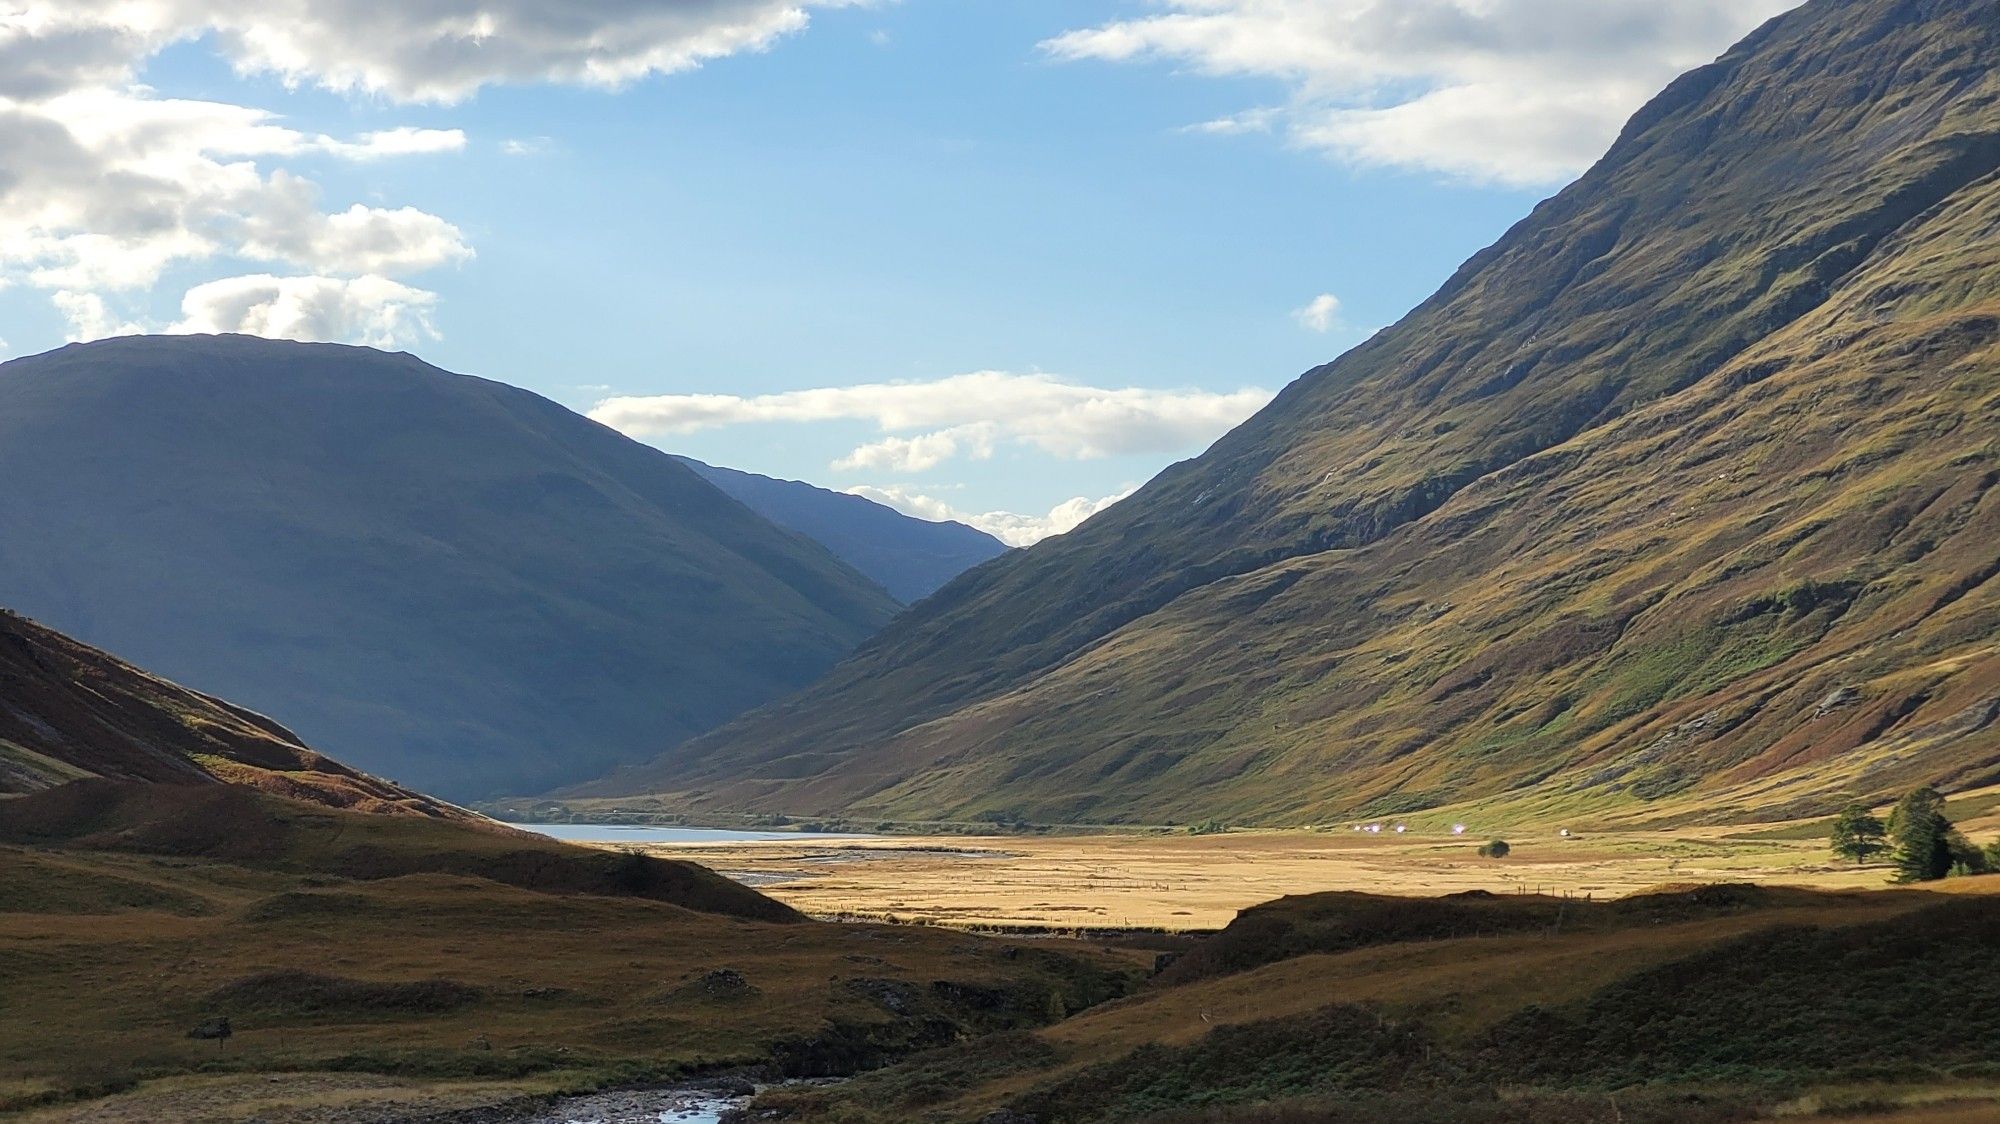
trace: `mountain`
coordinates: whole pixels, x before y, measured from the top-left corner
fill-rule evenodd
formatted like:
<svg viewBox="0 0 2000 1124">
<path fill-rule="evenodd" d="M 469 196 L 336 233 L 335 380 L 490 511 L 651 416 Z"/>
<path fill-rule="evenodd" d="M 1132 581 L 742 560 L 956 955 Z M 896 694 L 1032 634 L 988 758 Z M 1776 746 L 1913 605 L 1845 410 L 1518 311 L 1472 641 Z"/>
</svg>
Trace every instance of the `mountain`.
<svg viewBox="0 0 2000 1124">
<path fill-rule="evenodd" d="M 293 733 L 263 716 L 170 683 L 5 610 L 0 610 L 0 795 L 20 795 L 88 779 L 194 786 L 233 784 L 291 798 L 353 810 L 470 819 L 469 813 L 352 769 L 311 750 Z"/>
<path fill-rule="evenodd" d="M 439 370 L 405 354 L 237 337 L 137 337 L 73 346 L 0 366 L 0 602 L 172 679 L 275 716 L 315 745 L 367 771 L 459 798 L 547 789 L 645 756 L 811 681 L 898 610 L 891 597 L 816 545 L 757 516 L 672 459 L 521 389 Z"/>
<path fill-rule="evenodd" d="M 1490 818 L 1590 814 L 1650 823 L 1803 814 L 1926 780 L 1957 787 L 2000 774 L 2000 90 L 2000 1 L 1812 0 L 1673 85 L 1637 114 L 1601 163 L 1482 252 L 1405 320 L 1299 381 L 1199 459 L 1180 464 L 1079 530 L 972 571 L 900 619 L 808 691 L 585 792 L 651 791 L 686 806 L 924 819 L 1013 814 L 1049 822 L 1194 820 L 1291 823 L 1475 805 Z"/>
<path fill-rule="evenodd" d="M 803 482 L 789 481 L 718 467 L 682 456 L 681 461 L 718 488 L 772 522 L 811 538 L 907 605 L 920 601 L 960 574 L 1005 553 L 1010 548 L 992 536 L 959 522 L 921 520 L 858 496 L 826 490 Z"/>
</svg>

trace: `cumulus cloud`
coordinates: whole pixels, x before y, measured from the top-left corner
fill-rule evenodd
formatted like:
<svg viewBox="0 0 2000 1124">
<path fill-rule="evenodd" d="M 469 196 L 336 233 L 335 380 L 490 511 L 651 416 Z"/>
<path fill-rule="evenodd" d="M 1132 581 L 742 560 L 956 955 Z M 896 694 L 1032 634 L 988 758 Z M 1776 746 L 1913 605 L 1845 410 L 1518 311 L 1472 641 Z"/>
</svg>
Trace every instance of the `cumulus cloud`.
<svg viewBox="0 0 2000 1124">
<path fill-rule="evenodd" d="M 1322 333 L 1330 331 L 1341 323 L 1340 316 L 1342 306 L 1340 301 L 1334 294 L 1322 293 L 1302 307 L 1293 311 L 1293 318 L 1303 327 L 1311 331 Z"/>
<path fill-rule="evenodd" d="M 63 290 L 52 294 L 52 302 L 68 323 L 67 341 L 76 342 L 144 333 L 145 327 L 130 321 L 121 321 L 109 309 L 102 297 L 94 293 Z"/>
<path fill-rule="evenodd" d="M 243 333 L 278 339 L 348 342 L 388 348 L 400 346 L 439 336 L 431 320 L 436 295 L 376 275 L 353 278 L 253 275 L 214 280 L 187 291 L 182 303 L 182 319 L 169 330 L 181 333 Z"/>
<path fill-rule="evenodd" d="M 496 0 L 230 0 L 31 0 L 5 19 L 49 42 L 64 42 L 78 63 L 104 72 L 116 66 L 121 49 L 127 59 L 203 33 L 241 72 L 272 74 L 289 83 L 410 100 L 452 102 L 488 85 L 556 82 L 615 87 L 644 77 L 687 70 L 712 60 L 765 47 L 805 26 L 813 9 L 846 6 L 852 0 Z"/>
<path fill-rule="evenodd" d="M 301 332 L 327 324 L 379 338 L 427 333 L 431 294 L 384 280 L 467 260 L 473 249 L 448 220 L 410 207 L 322 207 L 319 187 L 283 165 L 302 158 L 372 161 L 458 153 L 468 146 L 462 130 L 403 126 L 343 138 L 294 129 L 269 112 L 249 106 L 165 98 L 136 83 L 147 60 L 171 44 L 198 40 L 244 73 L 398 101 L 453 102 L 492 84 L 558 82 L 610 87 L 766 46 L 806 25 L 812 9 L 845 6 L 851 0 L 391 0 L 18 0 L 0 6 L 0 286 L 22 282 L 54 293 L 76 333 L 130 327 L 105 312 L 103 294 L 151 288 L 169 268 L 226 259 L 300 271 L 249 319 Z M 188 295 L 206 316 L 222 291 L 201 287 Z M 524 155 L 540 142 L 526 141 L 506 149 Z"/>
<path fill-rule="evenodd" d="M 357 204 L 331 214 L 322 210 L 316 184 L 282 169 L 262 172 L 255 158 L 324 153 L 357 160 L 462 147 L 463 134 L 444 130 L 390 130 L 344 142 L 289 129 L 261 110 L 221 103 L 158 98 L 119 89 L 68 92 L 41 103 L 0 103 L 0 278 L 73 292 L 149 288 L 174 264 L 232 257 L 305 268 L 314 272 L 409 273 L 463 260 L 472 253 L 459 229 L 443 219 L 412 208 L 378 208 Z"/>
<path fill-rule="evenodd" d="M 973 459 L 989 459 L 993 454 L 999 426 L 989 422 L 981 422 L 910 438 L 891 437 L 862 446 L 834 462 L 833 467 L 842 470 L 873 469 L 904 473 L 924 472 L 964 453 Z"/>
<path fill-rule="evenodd" d="M 1131 495 L 1137 489 L 1127 489 L 1111 496 L 1095 500 L 1079 497 L 1058 505 L 1045 515 L 1029 515 L 1000 511 L 977 513 L 965 512 L 942 500 L 907 488 L 864 486 L 845 489 L 849 493 L 879 502 L 915 517 L 935 521 L 956 521 L 975 527 L 1014 547 L 1026 547 L 1051 536 L 1067 533 L 1091 517 Z"/>
<path fill-rule="evenodd" d="M 1270 128 L 1280 117 L 1291 141 L 1360 164 L 1435 171 L 1469 179 L 1523 185 L 1556 183 L 1575 175 L 1603 152 L 1628 116 L 1676 74 L 1711 59 L 1761 22 L 1795 6 L 1801 0 L 1162 0 L 1163 12 L 1065 32 L 1041 45 L 1049 55 L 1064 60 L 1167 61 L 1210 75 L 1276 79 L 1292 92 L 1284 110 L 1256 109 L 1193 127 L 1199 131 L 1228 133 Z"/>
<path fill-rule="evenodd" d="M 755 423 L 869 422 L 892 437 L 858 448 L 839 461 L 837 467 L 919 472 L 957 456 L 986 457 L 1001 441 L 1022 444 L 1068 460 L 1128 454 L 1173 453 L 1201 447 L 1266 405 L 1273 393 L 1255 388 L 1228 392 L 1093 387 L 1064 381 L 1052 375 L 983 371 L 922 382 L 897 382 L 802 390 L 757 396 L 699 394 L 612 398 L 598 404 L 589 416 L 631 436 L 685 434 L 718 427 Z"/>
</svg>

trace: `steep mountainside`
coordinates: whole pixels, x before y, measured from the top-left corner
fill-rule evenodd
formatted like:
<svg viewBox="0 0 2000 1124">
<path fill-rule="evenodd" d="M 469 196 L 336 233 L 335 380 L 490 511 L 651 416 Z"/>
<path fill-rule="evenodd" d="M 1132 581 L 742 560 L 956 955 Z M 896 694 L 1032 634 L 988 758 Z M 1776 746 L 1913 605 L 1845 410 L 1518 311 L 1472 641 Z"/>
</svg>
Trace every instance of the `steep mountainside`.
<svg viewBox="0 0 2000 1124">
<path fill-rule="evenodd" d="M 1009 547 L 992 536 L 961 523 L 918 519 L 864 498 L 796 482 L 710 465 L 682 456 L 681 460 L 705 479 L 770 521 L 813 539 L 907 605 L 921 600 L 960 574 L 1005 553 Z"/>
<path fill-rule="evenodd" d="M 0 602 L 178 681 L 276 716 L 316 746 L 370 771 L 459 798 L 542 789 L 636 760 L 810 681 L 893 615 L 894 600 L 817 545 L 768 523 L 673 460 L 528 392 L 367 349 L 225 337 L 136 337 L 73 347 L 0 365 Z"/>
<path fill-rule="evenodd" d="M 1819 810 L 1844 791 L 1878 795 L 1920 779 L 1958 785 L 2000 772 L 2000 181 L 2000 0 L 1814 0 L 1673 85 L 1638 115 L 1599 166 L 1468 263 L 1430 302 L 1338 361 L 1308 373 L 1253 420 L 1078 531 L 972 572 L 903 618 L 809 691 L 592 791 L 653 790 L 701 806 L 934 818 L 1008 810 L 1042 821 L 1227 818 L 1293 823 L 1484 801 L 1492 814 L 1585 807 L 1641 820 Z"/>
<path fill-rule="evenodd" d="M 370 812 L 404 812 L 443 818 L 474 818 L 455 808 L 349 768 L 307 748 L 294 734 L 264 717 L 170 683 L 4 610 L 0 610 L 0 795 L 17 795 L 91 778 L 195 786 L 228 782 L 315 803 Z"/>
</svg>

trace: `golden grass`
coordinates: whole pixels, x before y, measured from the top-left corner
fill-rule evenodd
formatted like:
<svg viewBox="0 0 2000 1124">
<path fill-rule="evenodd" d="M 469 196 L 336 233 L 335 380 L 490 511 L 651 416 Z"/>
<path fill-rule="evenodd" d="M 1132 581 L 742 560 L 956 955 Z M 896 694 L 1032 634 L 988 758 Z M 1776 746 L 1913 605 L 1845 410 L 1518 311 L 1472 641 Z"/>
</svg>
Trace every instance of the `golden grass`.
<svg viewBox="0 0 2000 1124">
<path fill-rule="evenodd" d="M 758 875 L 764 892 L 812 915 L 887 917 L 953 926 L 1000 926 L 1059 930 L 1096 927 L 1192 930 L 1219 928 L 1244 908 L 1278 897 L 1335 890 L 1428 897 L 1474 889 L 1618 897 L 1665 884 L 1747 882 L 1833 889 L 1881 889 L 1891 873 L 1885 865 L 1854 866 L 1831 857 L 1823 840 L 1742 839 L 1743 828 L 1692 828 L 1675 831 L 1614 831 L 1563 840 L 1552 829 L 1539 838 L 1510 837 L 1514 850 L 1506 860 L 1481 859 L 1475 852 L 1484 837 L 1474 835 L 1256 832 L 1200 836 L 1179 835 L 888 839 L 851 842 L 783 842 L 718 846 L 655 845 L 658 854 L 688 859 L 737 875 Z"/>
<path fill-rule="evenodd" d="M 926 997 L 935 981 L 1053 996 L 1069 986 L 1054 958 L 1012 955 L 1001 942 L 933 929 L 764 923 L 699 913 L 644 899 L 538 893 L 465 876 L 426 874 L 369 882 L 275 873 L 187 858 L 45 852 L 0 846 L 10 893 L 0 895 L 0 1108 L 103 1092 L 119 1093 L 101 1120 L 184 1118 L 182 1114 L 145 1115 L 156 1096 L 178 1105 L 205 1071 L 218 1082 L 197 1098 L 215 1099 L 214 1119 L 271 1118 L 230 1074 L 338 1071 L 394 1077 L 396 1082 L 329 1085 L 311 1096 L 483 1099 L 558 1085 L 643 1080 L 690 1069 L 764 1061 L 774 1043 L 818 1035 L 837 1022 L 895 1034 L 900 1020 L 845 981 L 858 978 L 899 981 Z M 266 973 L 300 972 L 377 985 L 447 980 L 478 990 L 477 1001 L 444 1009 L 355 1008 L 317 1011 L 213 997 Z M 33 913 L 12 892 L 85 874 L 118 892 L 94 901 L 37 892 Z M 755 990 L 711 1000 L 685 986 L 720 968 L 739 971 Z M 186 1037 L 192 1027 L 217 1014 L 231 1017 L 235 1034 L 221 1046 Z M 125 888 L 136 885 L 175 905 L 197 898 L 203 910 L 130 908 Z M 1060 948 L 1122 972 L 1128 962 L 1114 955 L 1064 943 Z M 60 1103 L 36 1119 L 67 1119 Z"/>
<path fill-rule="evenodd" d="M 82 1105 L 67 1105 L 28 1111 L 8 1117 L 20 1124 L 154 1124 L 166 1120 L 370 1120 L 431 1115 L 479 1108 L 558 1089 L 560 1078 L 507 1082 L 488 1081 L 448 1082 L 358 1074 L 248 1074 L 167 1078 L 150 1082 L 137 1091 L 111 1096 Z"/>
<path fill-rule="evenodd" d="M 1939 894 L 1922 889 L 1790 896 L 1761 907 L 1662 924 L 1642 921 L 1561 931 L 1392 943 L 1339 952 L 1303 955 L 1243 971 L 1165 987 L 1150 987 L 1131 997 L 1105 1004 L 1034 1033 L 1053 1048 L 1055 1061 L 985 1080 L 934 1106 L 942 1120 L 974 1120 L 1023 1094 L 1148 1045 L 1185 1047 L 1226 1026 L 1305 1016 L 1334 1005 L 1361 1004 L 1390 1017 L 1417 1019 L 1444 1045 L 1469 1044 L 1530 1004 L 1554 1008 L 1580 1001 L 1634 974 L 1773 927 L 1858 925 L 1888 920 L 1940 903 Z M 1827 1086 L 1783 1107 L 1785 1117 L 1829 1115 L 1916 1121 L 2000 1119 L 2000 1089 L 1942 1081 L 1934 1085 Z M 2000 893 L 2000 877 L 1954 882 L 1954 892 Z M 863 1113 L 827 1117 L 844 1121 L 876 1119 Z M 866 1101 L 866 1080 L 856 1087 Z"/>
</svg>

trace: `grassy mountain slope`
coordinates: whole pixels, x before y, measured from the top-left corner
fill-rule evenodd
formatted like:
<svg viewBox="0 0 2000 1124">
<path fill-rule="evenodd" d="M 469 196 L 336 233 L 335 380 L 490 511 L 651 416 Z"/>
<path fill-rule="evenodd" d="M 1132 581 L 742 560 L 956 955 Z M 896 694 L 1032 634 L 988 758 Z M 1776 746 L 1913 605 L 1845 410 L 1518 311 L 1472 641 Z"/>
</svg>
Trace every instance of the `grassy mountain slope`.
<svg viewBox="0 0 2000 1124">
<path fill-rule="evenodd" d="M 635 760 L 810 681 L 896 612 L 892 598 L 816 545 L 757 516 L 673 460 L 523 390 L 439 370 L 405 354 L 234 337 L 139 337 L 74 346 L 0 367 L 0 602 L 169 677 L 276 716 L 315 745 L 362 768 L 455 797 L 538 790 Z"/>
<path fill-rule="evenodd" d="M 719 467 L 682 457 L 682 461 L 720 489 L 773 522 L 811 538 L 908 605 L 920 601 L 962 573 L 1007 552 L 1008 547 L 990 535 L 961 523 L 918 519 L 859 496 L 831 491 L 808 484 Z"/>
<path fill-rule="evenodd" d="M 810 690 L 591 791 L 669 792 L 688 805 L 946 819 L 1002 810 L 1052 822 L 1227 818 L 1271 823 L 1411 811 L 1471 800 L 1520 815 L 1584 806 L 1640 819 L 1663 796 L 1701 795 L 1699 815 L 1799 814 L 1922 779 L 1971 784 L 2000 770 L 2000 431 L 2000 20 L 1995 1 L 1814 0 L 1673 85 L 1640 113 L 1598 167 L 1541 207 L 1401 323 L 1289 387 L 1266 411 L 1079 530 L 970 573 L 900 620 Z"/>
<path fill-rule="evenodd" d="M 235 784 L 335 807 L 451 818 L 472 818 L 456 808 L 352 769 L 309 749 L 291 732 L 264 717 L 160 679 L 9 612 L 0 609 L 0 796 L 32 792 L 91 778 L 177 785 Z"/>
<path fill-rule="evenodd" d="M 0 843 L 80 854 L 122 853 L 219 862 L 268 870 L 370 882 L 430 873 L 480 878 L 543 893 L 629 896 L 670 903 L 683 909 L 780 924 L 803 920 L 793 909 L 697 865 L 574 846 L 468 815 L 449 820 L 381 816 L 274 795 L 240 785 L 194 786 L 89 779 L 0 802 Z"/>
<path fill-rule="evenodd" d="M 1256 908 L 1182 958 L 1135 996 L 1045 1028 L 936 1052 L 832 1090 L 769 1093 L 758 1103 L 778 1118 L 823 1124 L 1035 1120 L 1043 1124 L 1413 1121 L 1699 1122 L 1827 1116 L 1849 1119 L 1911 1103 L 1950 1105 L 1960 1113 L 1939 1119 L 1987 1119 L 1995 1109 L 1993 1032 L 2000 975 L 1991 968 L 2000 903 L 1990 879 L 1966 879 L 1961 896 L 1897 890 L 1839 894 L 1723 885 L 1600 902 L 1522 895 L 1405 899 L 1346 894 L 1293 897 Z"/>
</svg>

